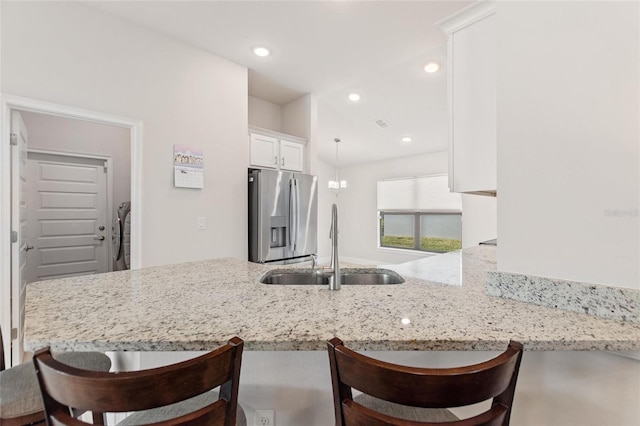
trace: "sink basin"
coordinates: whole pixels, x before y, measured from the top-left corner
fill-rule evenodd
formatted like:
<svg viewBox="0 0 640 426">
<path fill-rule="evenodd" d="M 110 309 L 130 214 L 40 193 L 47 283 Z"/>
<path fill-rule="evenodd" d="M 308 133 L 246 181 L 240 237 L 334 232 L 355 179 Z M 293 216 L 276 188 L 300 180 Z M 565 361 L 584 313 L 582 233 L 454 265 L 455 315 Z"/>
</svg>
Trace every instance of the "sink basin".
<svg viewBox="0 0 640 426">
<path fill-rule="evenodd" d="M 310 269 L 300 270 L 289 270 L 273 270 L 266 273 L 261 277 L 259 281 L 264 284 L 289 285 L 328 285 L 332 273 L 328 271 L 318 271 L 313 275 Z M 341 269 L 342 285 L 381 285 L 400 284 L 405 281 L 400 275 L 393 271 L 385 269 L 379 269 Z"/>
<path fill-rule="evenodd" d="M 400 284 L 406 282 L 400 275 L 393 271 L 389 270 L 380 270 L 376 272 L 350 272 L 346 271 L 341 273 L 342 281 L 340 282 L 344 285 L 381 285 Z"/>
</svg>

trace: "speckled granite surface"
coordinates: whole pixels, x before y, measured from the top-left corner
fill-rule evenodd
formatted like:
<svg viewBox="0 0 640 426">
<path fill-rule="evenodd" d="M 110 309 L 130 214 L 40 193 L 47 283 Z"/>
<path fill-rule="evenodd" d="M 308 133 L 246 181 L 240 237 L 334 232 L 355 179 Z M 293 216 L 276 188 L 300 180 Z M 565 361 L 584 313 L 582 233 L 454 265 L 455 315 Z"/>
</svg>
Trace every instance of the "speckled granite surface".
<svg viewBox="0 0 640 426">
<path fill-rule="evenodd" d="M 640 323 L 640 291 L 631 289 L 613 287 L 569 281 L 511 273 L 491 271 L 487 273 L 487 291 L 489 295 L 504 297 L 524 302 L 577 312 L 582 312 L 603 317 Z"/>
<path fill-rule="evenodd" d="M 342 338 L 348 346 L 358 350 L 503 350 L 509 338 L 523 342 L 527 350 L 640 350 L 640 324 L 619 321 L 539 306 L 487 295 L 485 288 L 485 270 L 495 270 L 495 247 L 478 247 L 462 250 L 461 286 L 449 286 L 407 276 L 404 284 L 384 286 L 343 286 L 340 291 L 331 292 L 324 286 L 283 286 L 259 284 L 256 280 L 271 267 L 234 259 L 221 259 L 164 266 L 29 284 L 27 291 L 26 346 L 31 350 L 49 344 L 55 350 L 207 350 L 220 345 L 234 335 L 243 337 L 246 350 L 326 350 L 326 341 L 335 336 Z"/>
</svg>

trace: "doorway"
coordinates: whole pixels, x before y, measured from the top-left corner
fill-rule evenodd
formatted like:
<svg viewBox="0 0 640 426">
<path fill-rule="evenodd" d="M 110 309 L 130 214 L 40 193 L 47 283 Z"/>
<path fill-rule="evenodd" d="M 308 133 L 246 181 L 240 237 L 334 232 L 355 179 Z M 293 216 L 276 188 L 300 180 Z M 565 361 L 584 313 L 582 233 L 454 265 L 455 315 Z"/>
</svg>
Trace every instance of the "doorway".
<svg viewBox="0 0 640 426">
<path fill-rule="evenodd" d="M 53 118 L 69 119 L 79 122 L 113 126 L 125 131 L 129 138 L 128 158 L 130 162 L 129 200 L 135 213 L 132 217 L 130 247 L 131 269 L 140 267 L 140 204 L 142 123 L 134 120 L 45 102 L 5 95 L 2 99 L 2 146 L 0 150 L 0 175 L 2 182 L 0 189 L 0 241 L 13 242 L 0 244 L 0 305 L 3 339 L 11 345 L 5 345 L 5 355 L 9 365 L 17 365 L 22 361 L 24 336 L 26 274 L 25 263 L 27 248 L 34 247 L 28 235 L 28 225 L 19 212 L 29 200 L 21 194 L 20 184 L 28 187 L 28 156 L 19 154 L 28 150 L 28 139 L 23 145 L 13 145 L 15 129 L 12 119 L 17 111 L 27 115 L 34 113 Z M 48 193 L 57 193 L 61 183 L 71 180 L 69 173 L 78 175 L 78 169 L 69 168 L 69 161 L 77 167 L 85 167 L 80 174 L 87 175 L 93 166 L 95 173 L 105 164 L 103 159 L 93 157 L 94 164 L 77 165 L 78 158 L 92 158 L 84 153 L 66 153 L 66 167 L 61 157 L 39 157 L 42 164 L 62 166 L 48 169 L 49 176 L 55 175 L 53 186 L 58 188 Z M 47 217 L 38 226 L 45 232 L 60 233 L 66 219 L 58 217 Z M 74 247 L 68 251 L 62 250 L 49 251 L 43 261 L 63 264 L 70 251 L 82 252 Z M 69 194 L 44 201 L 60 207 L 56 213 L 64 215 L 64 205 L 74 196 Z M 109 253 L 111 242 L 108 238 L 111 223 L 97 224 L 102 219 L 96 218 L 95 223 L 99 227 L 104 226 L 105 235 L 93 234 L 91 238 L 105 237 L 104 246 Z M 52 151 L 31 154 L 56 155 Z M 66 273 L 70 275 L 79 274 L 67 269 Z M 86 206 L 89 198 L 79 201 Z M 105 270 L 111 270 L 108 262 Z M 87 257 L 86 251 L 81 256 Z"/>
</svg>

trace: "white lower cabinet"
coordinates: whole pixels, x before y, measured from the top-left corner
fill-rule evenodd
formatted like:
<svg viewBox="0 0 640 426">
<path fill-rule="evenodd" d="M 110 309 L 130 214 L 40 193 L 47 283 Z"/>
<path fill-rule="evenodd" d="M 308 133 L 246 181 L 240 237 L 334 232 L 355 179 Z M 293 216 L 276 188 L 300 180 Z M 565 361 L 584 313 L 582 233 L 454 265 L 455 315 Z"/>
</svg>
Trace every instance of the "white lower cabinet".
<svg viewBox="0 0 640 426">
<path fill-rule="evenodd" d="M 305 143 L 256 133 L 250 133 L 250 165 L 254 167 L 279 169 L 290 171 L 304 172 L 305 158 Z"/>
</svg>

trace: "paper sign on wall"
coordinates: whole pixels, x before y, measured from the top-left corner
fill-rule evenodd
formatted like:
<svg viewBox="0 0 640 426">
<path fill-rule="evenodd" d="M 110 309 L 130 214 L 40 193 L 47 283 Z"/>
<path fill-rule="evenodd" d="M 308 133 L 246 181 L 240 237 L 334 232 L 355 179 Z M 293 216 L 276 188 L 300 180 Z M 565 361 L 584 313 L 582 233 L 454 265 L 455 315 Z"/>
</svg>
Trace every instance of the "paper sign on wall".
<svg viewBox="0 0 640 426">
<path fill-rule="evenodd" d="M 179 145 L 174 145 L 174 186 L 185 188 L 203 188 L 204 179 L 203 176 L 203 168 L 204 158 L 202 150 L 190 147 Z"/>
</svg>

